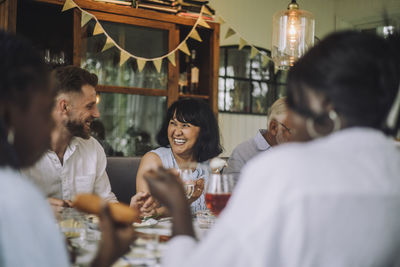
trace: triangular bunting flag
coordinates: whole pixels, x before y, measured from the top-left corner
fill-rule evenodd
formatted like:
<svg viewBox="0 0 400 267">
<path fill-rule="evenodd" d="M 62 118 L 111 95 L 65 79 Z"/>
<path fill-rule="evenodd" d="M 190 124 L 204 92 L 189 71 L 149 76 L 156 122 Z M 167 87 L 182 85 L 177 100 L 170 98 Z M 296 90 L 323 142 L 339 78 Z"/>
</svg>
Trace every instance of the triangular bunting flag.
<svg viewBox="0 0 400 267">
<path fill-rule="evenodd" d="M 226 33 L 225 38 L 226 39 L 236 34 L 236 32 L 231 28 L 230 27 Z"/>
<path fill-rule="evenodd" d="M 175 68 L 176 64 L 175 57 L 175 52 L 171 53 L 169 56 L 168 54 L 168 58 L 171 63 Z"/>
<path fill-rule="evenodd" d="M 268 66 L 267 65 L 269 61 L 270 60 L 268 56 L 264 55 L 262 55 L 262 59 L 263 57 L 262 62 L 262 67 Z"/>
<path fill-rule="evenodd" d="M 252 46 L 251 49 L 250 59 L 253 59 L 259 52 L 260 51 L 256 48 Z"/>
<path fill-rule="evenodd" d="M 101 26 L 97 21 L 92 35 L 94 36 L 100 34 L 102 34 L 104 32 Z"/>
<path fill-rule="evenodd" d="M 122 66 L 130 57 L 130 54 L 128 52 L 124 51 L 121 50 L 120 59 L 120 64 L 118 65 Z"/>
<path fill-rule="evenodd" d="M 245 39 L 240 38 L 239 41 L 239 46 L 238 50 L 241 50 L 244 46 L 248 44 Z"/>
<path fill-rule="evenodd" d="M 223 24 L 225 24 L 225 21 L 222 17 L 218 16 L 218 23 L 222 25 Z"/>
<path fill-rule="evenodd" d="M 162 58 L 154 60 L 153 59 L 153 63 L 156 68 L 157 72 L 160 73 L 161 69 L 162 62 Z"/>
<path fill-rule="evenodd" d="M 206 5 L 203 5 L 202 8 L 201 12 L 207 14 L 211 16 L 213 16 L 213 15 L 209 10 Z"/>
<path fill-rule="evenodd" d="M 190 36 L 190 38 L 194 39 L 200 42 L 202 42 L 202 40 L 200 36 L 196 30 L 195 28 L 194 28 Z"/>
<path fill-rule="evenodd" d="M 109 49 L 114 46 L 113 40 L 109 37 L 108 36 L 105 44 L 101 52 L 103 52 Z"/>
<path fill-rule="evenodd" d="M 63 12 L 67 10 L 71 9 L 75 7 L 77 7 L 77 3 L 76 5 L 72 0 L 66 0 L 64 5 L 62 11 Z"/>
<path fill-rule="evenodd" d="M 81 17 L 81 27 L 84 27 L 93 17 L 92 15 L 86 12 L 82 12 Z"/>
<path fill-rule="evenodd" d="M 146 63 L 146 60 L 145 60 L 138 58 L 136 59 L 137 63 L 139 72 L 143 72 L 142 71 Z"/>
<path fill-rule="evenodd" d="M 190 56 L 190 52 L 186 43 L 187 42 L 182 42 L 180 46 L 177 48 L 186 54 Z"/>
<path fill-rule="evenodd" d="M 199 17 L 198 24 L 206 28 L 210 28 L 210 26 L 205 22 L 203 18 Z"/>
</svg>

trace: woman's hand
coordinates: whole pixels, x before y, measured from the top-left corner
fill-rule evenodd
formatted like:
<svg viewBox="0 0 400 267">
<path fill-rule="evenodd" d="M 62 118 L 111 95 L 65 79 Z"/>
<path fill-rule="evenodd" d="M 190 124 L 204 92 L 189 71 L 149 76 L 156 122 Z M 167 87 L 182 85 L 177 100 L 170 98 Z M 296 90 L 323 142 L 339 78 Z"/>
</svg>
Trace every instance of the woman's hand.
<svg viewBox="0 0 400 267">
<path fill-rule="evenodd" d="M 173 218 L 173 235 L 185 235 L 194 236 L 193 226 L 192 226 L 190 209 L 179 177 L 176 173 L 171 170 L 165 170 L 164 168 L 160 168 L 156 171 L 152 170 L 145 173 L 144 176 L 152 195 L 168 208 Z"/>
<path fill-rule="evenodd" d="M 190 204 L 197 200 L 202 194 L 204 189 L 204 178 L 197 179 L 199 180 L 194 181 L 194 186 L 195 184 L 194 190 L 192 195 L 188 201 Z"/>
<path fill-rule="evenodd" d="M 104 205 L 100 217 L 100 227 L 102 234 L 102 238 L 100 242 L 98 250 L 97 255 L 93 261 L 91 266 L 101 267 L 106 266 L 110 266 L 120 257 L 129 251 L 130 244 L 134 241 L 135 237 L 135 233 L 134 229 L 132 225 L 124 225 L 118 224 L 112 220 L 109 207 L 108 205 Z"/>
<path fill-rule="evenodd" d="M 137 192 L 131 199 L 130 203 L 130 207 L 138 209 L 140 212 L 140 216 L 142 217 L 146 217 L 153 216 L 157 215 L 157 208 L 159 207 L 159 203 L 147 192 Z"/>
</svg>

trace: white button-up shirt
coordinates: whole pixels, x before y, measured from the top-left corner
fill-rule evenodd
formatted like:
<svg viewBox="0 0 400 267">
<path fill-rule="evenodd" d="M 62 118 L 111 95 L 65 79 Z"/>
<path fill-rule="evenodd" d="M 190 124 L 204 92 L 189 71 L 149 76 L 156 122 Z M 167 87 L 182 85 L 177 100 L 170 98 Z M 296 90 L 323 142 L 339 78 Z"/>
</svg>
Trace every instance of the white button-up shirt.
<svg viewBox="0 0 400 267">
<path fill-rule="evenodd" d="M 325 138 L 302 144 L 285 144 L 256 157 L 245 166 L 238 184 L 227 206 L 214 226 L 203 240 L 199 243 L 187 236 L 177 236 L 171 240 L 163 261 L 164 266 L 200 266 L 220 266 L 241 267 L 245 266 L 296 267 L 345 267 L 400 266 L 400 208 L 400 153 L 392 142 L 379 131 L 363 128 L 353 128 L 336 132 Z"/>
<path fill-rule="evenodd" d="M 54 151 L 49 151 L 32 167 L 22 171 L 26 176 L 34 182 L 47 197 L 51 197 L 68 200 L 72 200 L 75 195 L 79 193 L 94 193 L 109 201 L 116 202 L 117 200 L 115 196 L 112 192 L 108 176 L 105 169 L 107 162 L 105 154 L 103 149 L 96 139 L 92 137 L 87 140 L 77 137 L 73 137 L 65 152 L 62 164 Z"/>
</svg>

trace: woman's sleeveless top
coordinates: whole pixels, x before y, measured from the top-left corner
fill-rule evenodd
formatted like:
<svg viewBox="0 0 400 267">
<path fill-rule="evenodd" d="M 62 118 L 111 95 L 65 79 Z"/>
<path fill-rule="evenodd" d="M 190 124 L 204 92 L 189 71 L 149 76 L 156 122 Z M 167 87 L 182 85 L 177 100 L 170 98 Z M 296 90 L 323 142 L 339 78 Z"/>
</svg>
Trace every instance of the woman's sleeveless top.
<svg viewBox="0 0 400 267">
<path fill-rule="evenodd" d="M 180 169 L 173 155 L 171 148 L 167 147 L 160 147 L 150 152 L 156 153 L 160 158 L 162 162 L 163 167 L 167 169 L 171 168 Z M 195 171 L 192 172 L 191 180 L 196 180 L 200 178 L 204 178 L 204 182 L 206 186 L 208 180 L 209 174 L 208 170 L 204 166 L 209 166 L 207 161 L 201 163 L 203 167 L 197 166 Z M 197 211 L 207 209 L 205 202 L 205 194 L 204 189 L 202 195 L 195 201 L 191 205 L 191 210 L 193 214 Z"/>
</svg>

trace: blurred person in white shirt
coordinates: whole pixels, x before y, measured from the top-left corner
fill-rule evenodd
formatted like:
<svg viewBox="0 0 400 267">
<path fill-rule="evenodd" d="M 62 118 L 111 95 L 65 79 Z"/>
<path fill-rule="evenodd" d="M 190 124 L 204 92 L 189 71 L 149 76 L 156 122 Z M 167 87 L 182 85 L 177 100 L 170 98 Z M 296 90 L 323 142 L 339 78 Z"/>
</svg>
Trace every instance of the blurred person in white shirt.
<svg viewBox="0 0 400 267">
<path fill-rule="evenodd" d="M 227 162 L 227 166 L 223 171 L 224 174 L 232 174 L 237 183 L 241 171 L 247 162 L 257 155 L 265 151 L 269 150 L 274 146 L 288 142 L 291 140 L 292 127 L 288 118 L 288 110 L 286 97 L 281 97 L 272 104 L 267 115 L 267 129 L 260 129 L 254 137 L 236 146 Z"/>
<path fill-rule="evenodd" d="M 56 94 L 56 101 L 53 111 L 53 118 L 56 125 L 51 137 L 51 147 L 35 165 L 23 170 L 24 174 L 32 180 L 43 192 L 53 206 L 70 206 L 74 196 L 79 193 L 94 193 L 111 202 L 117 202 L 117 199 L 112 191 L 106 169 L 107 160 L 104 150 L 97 140 L 89 135 L 91 130 L 90 126 L 94 119 L 99 118 L 100 114 L 96 102 L 96 96 L 97 76 L 81 68 L 73 66 L 65 66 L 53 70 L 51 76 L 51 85 Z"/>
<path fill-rule="evenodd" d="M 260 154 L 247 164 L 228 204 L 204 239 L 199 242 L 195 240 L 190 213 L 182 189 L 175 175 L 162 169 L 145 174 L 152 195 L 169 208 L 173 218 L 173 236 L 163 259 L 164 266 L 274 266 L 330 267 L 357 266 L 400 266 L 400 153 L 388 135 L 394 135 L 399 131 L 400 83 L 400 39 L 398 35 L 385 39 L 372 34 L 348 31 L 331 34 L 312 48 L 290 68 L 288 79 L 288 93 L 289 117 L 295 130 L 292 134 L 298 142 L 282 145 L 270 152 Z"/>
</svg>

